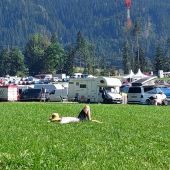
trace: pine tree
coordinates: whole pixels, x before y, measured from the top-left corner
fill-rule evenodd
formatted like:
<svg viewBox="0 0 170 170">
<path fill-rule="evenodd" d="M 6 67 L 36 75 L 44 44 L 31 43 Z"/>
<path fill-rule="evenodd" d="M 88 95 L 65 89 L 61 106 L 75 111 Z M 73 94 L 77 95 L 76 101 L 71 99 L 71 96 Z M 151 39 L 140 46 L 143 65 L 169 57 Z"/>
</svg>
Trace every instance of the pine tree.
<svg viewBox="0 0 170 170">
<path fill-rule="evenodd" d="M 128 74 L 131 68 L 131 61 L 130 54 L 129 49 L 130 51 L 129 46 L 128 42 L 127 42 L 125 43 L 124 44 L 122 52 L 123 57 L 122 62 L 123 60 L 123 65 L 124 73 L 127 74 Z"/>
<path fill-rule="evenodd" d="M 33 35 L 31 39 L 30 39 L 26 45 L 24 55 L 25 53 L 25 61 L 27 66 L 29 70 L 29 74 L 35 76 L 33 75 L 44 73 L 44 57 L 45 51 L 49 45 L 50 43 L 48 39 L 40 34 L 37 34 Z"/>
<path fill-rule="evenodd" d="M 155 71 L 158 72 L 160 70 L 164 70 L 164 65 L 165 67 L 164 61 L 164 57 L 162 48 L 159 44 L 156 48 L 155 61 L 155 65 L 154 63 L 155 69 Z"/>
<path fill-rule="evenodd" d="M 67 48 L 65 50 L 64 64 L 62 65 L 64 65 L 63 70 L 67 75 L 72 75 L 74 70 L 74 62 L 73 64 L 75 52 L 75 48 L 71 46 L 67 46 Z"/>
<path fill-rule="evenodd" d="M 81 33 L 80 30 L 77 34 L 77 38 L 76 45 L 74 52 L 74 65 L 79 67 L 83 67 L 84 69 L 83 73 L 92 73 L 94 68 L 95 55 L 94 51 L 95 49 L 93 44 L 92 44 L 86 39 L 85 38 Z"/>
<path fill-rule="evenodd" d="M 165 66 L 164 71 L 170 71 L 170 38 L 167 39 L 167 40 L 165 52 Z"/>
<path fill-rule="evenodd" d="M 4 76 L 8 75 L 13 76 L 19 75 L 17 76 L 25 75 L 26 70 L 24 62 L 24 57 L 21 51 L 17 48 L 6 48 L 8 49 L 3 49 L 0 55 L 0 76 Z"/>
<path fill-rule="evenodd" d="M 140 47 L 138 51 L 136 51 L 135 62 L 136 60 L 135 64 L 136 62 L 135 67 L 135 71 L 136 73 L 138 69 L 139 69 L 140 67 L 141 71 L 145 71 L 147 67 L 147 65 L 146 58 L 145 58 L 143 49 Z"/>
<path fill-rule="evenodd" d="M 133 46 L 134 44 L 134 54 L 135 52 L 134 56 L 135 55 L 134 59 L 135 59 L 133 62 L 133 67 L 135 72 L 137 72 L 137 71 L 140 67 L 140 46 L 141 30 L 141 26 L 139 22 L 140 21 L 136 21 L 132 30 L 132 34 L 134 37 L 135 38 L 134 41 Z"/>
<path fill-rule="evenodd" d="M 52 36 L 51 40 L 51 44 L 49 45 L 45 51 L 44 56 L 43 64 L 43 68 L 42 69 L 44 73 L 62 73 L 64 61 L 64 50 L 63 48 L 59 43 L 55 37 L 56 36 Z"/>
</svg>

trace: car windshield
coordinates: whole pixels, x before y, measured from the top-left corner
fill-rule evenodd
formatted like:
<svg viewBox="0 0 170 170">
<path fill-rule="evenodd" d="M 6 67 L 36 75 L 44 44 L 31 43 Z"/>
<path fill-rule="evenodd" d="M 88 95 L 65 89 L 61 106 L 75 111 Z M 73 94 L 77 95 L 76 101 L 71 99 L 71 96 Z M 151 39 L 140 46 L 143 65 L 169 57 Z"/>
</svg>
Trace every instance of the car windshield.
<svg viewBox="0 0 170 170">
<path fill-rule="evenodd" d="M 41 92 L 41 89 L 27 89 L 23 91 L 23 94 L 36 94 Z"/>
<path fill-rule="evenodd" d="M 113 87 L 106 87 L 105 89 L 107 92 L 118 93 L 116 89 Z"/>
<path fill-rule="evenodd" d="M 147 91 L 147 93 L 156 94 L 163 93 L 161 89 L 159 88 L 155 88 L 149 91 Z"/>
</svg>

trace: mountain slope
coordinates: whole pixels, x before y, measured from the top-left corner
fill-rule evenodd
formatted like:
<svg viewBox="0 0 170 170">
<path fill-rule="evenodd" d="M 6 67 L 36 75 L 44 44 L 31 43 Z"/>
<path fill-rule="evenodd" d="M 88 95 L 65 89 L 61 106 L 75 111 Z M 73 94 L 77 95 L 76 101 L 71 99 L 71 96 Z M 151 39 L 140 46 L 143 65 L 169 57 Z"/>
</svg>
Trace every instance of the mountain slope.
<svg viewBox="0 0 170 170">
<path fill-rule="evenodd" d="M 116 0 L 68 0 L 4 0 L 0 0 L 0 46 L 5 47 L 8 45 L 18 46 L 22 49 L 32 34 L 39 32 L 49 36 L 53 33 L 57 33 L 59 39 L 64 45 L 74 43 L 76 39 L 76 35 L 79 30 L 96 45 L 96 49 L 99 54 L 106 57 L 111 61 L 116 60 L 116 65 L 120 59 L 122 46 L 122 44 L 129 35 L 126 29 L 126 9 L 124 5 L 124 1 Z M 141 33 L 140 42 L 146 52 L 146 56 L 153 57 L 154 46 L 158 41 L 163 43 L 170 35 L 170 22 L 168 22 L 170 14 L 170 1 L 166 0 L 162 1 L 158 0 L 133 0 L 133 5 L 131 11 L 131 15 L 133 23 L 139 20 L 141 27 Z"/>
</svg>

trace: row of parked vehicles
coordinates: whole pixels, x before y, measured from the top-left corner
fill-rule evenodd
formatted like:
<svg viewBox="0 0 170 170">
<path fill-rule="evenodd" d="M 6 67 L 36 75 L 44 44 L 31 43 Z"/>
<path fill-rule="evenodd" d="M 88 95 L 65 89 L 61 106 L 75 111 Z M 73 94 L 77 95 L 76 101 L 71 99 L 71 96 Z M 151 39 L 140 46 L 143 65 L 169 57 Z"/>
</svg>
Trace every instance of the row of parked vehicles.
<svg viewBox="0 0 170 170">
<path fill-rule="evenodd" d="M 72 78 L 67 82 L 60 82 L 56 84 L 44 84 L 24 85 L 26 86 L 18 85 L 19 90 L 20 88 L 18 98 L 17 95 L 17 87 L 11 85 L 7 87 L 4 87 L 0 88 L 0 91 L 5 92 L 4 93 L 4 95 L 0 95 L 0 100 L 6 100 L 10 101 L 21 100 L 19 101 L 41 100 L 43 95 L 43 100 L 48 101 L 62 101 L 65 99 L 69 101 L 85 102 L 92 103 L 122 103 L 122 96 L 120 93 L 120 86 L 122 85 L 121 81 L 117 78 L 105 77 L 89 77 L 87 78 Z M 4 91 L 8 89 L 9 94 Z M 9 89 L 12 89 L 12 91 L 10 90 Z"/>
<path fill-rule="evenodd" d="M 134 87 L 136 86 L 132 87 L 134 86 L 130 87 L 129 88 L 127 96 L 127 102 L 129 103 L 133 103 L 148 104 L 152 104 L 152 100 L 155 99 L 157 99 L 161 103 L 165 105 L 167 105 L 167 97 L 164 92 L 160 89 L 162 88 L 151 86 L 142 86 Z"/>
<path fill-rule="evenodd" d="M 67 83 L 63 83 L 65 84 L 37 84 L 32 88 L 29 87 L 25 89 L 24 88 L 20 88 L 20 92 L 19 99 L 21 101 L 42 101 L 40 100 L 47 101 L 64 101 L 62 100 L 67 99 L 68 89 Z"/>
<path fill-rule="evenodd" d="M 119 90 L 121 85 L 121 81 L 120 80 L 116 78 L 104 77 L 94 77 L 92 78 L 74 78 L 70 79 L 69 83 L 64 85 L 59 84 L 53 85 L 48 84 L 46 85 L 36 85 L 35 84 L 34 89 L 27 89 L 22 91 L 20 95 L 20 99 L 21 101 L 32 100 L 41 100 L 43 95 L 44 100 L 47 101 L 64 101 L 62 100 L 66 99 L 69 101 L 85 102 L 92 103 L 122 103 L 122 97 Z M 42 93 L 42 88 L 46 89 L 46 91 Z M 53 90 L 52 88 L 54 86 Z M 45 95 L 42 94 L 45 93 Z"/>
<path fill-rule="evenodd" d="M 142 80 L 139 81 L 134 83 L 133 82 L 131 86 L 127 85 L 121 87 L 121 92 L 127 94 L 127 103 L 129 104 L 133 103 L 144 104 L 152 104 L 154 99 L 156 99 L 162 103 L 163 105 L 167 105 L 169 103 L 170 99 L 170 87 L 160 86 L 155 86 L 154 84 L 150 85 L 143 83 L 142 84 Z"/>
<path fill-rule="evenodd" d="M 46 92 L 46 101 L 63 101 L 63 99 L 68 99 L 66 100 L 72 101 L 94 103 L 121 103 L 123 102 L 124 94 L 128 94 L 124 96 L 127 96 L 126 100 L 128 104 L 134 103 L 143 104 L 151 104 L 153 103 L 153 99 L 157 99 L 158 101 L 162 101 L 163 104 L 167 105 L 168 101 L 168 97 L 170 100 L 170 87 L 157 87 L 154 85 L 147 85 L 140 83 L 132 83 L 132 86 L 121 86 L 121 84 L 120 80 L 114 78 L 102 77 L 98 77 L 100 78 L 80 79 L 71 79 L 69 82 L 67 90 L 64 90 L 64 88 L 59 88 L 51 90 Z M 29 94 L 32 98 L 34 94 L 35 96 L 37 90 L 37 96 L 39 93 L 39 96 L 38 101 L 41 96 L 41 90 L 40 88 L 38 89 L 27 89 L 21 96 L 21 100 L 28 100 L 28 96 Z M 25 93 L 28 93 L 27 97 L 24 98 Z M 35 93 L 31 95 L 31 91 L 35 91 Z M 41 86 L 43 85 L 38 85 Z"/>
<path fill-rule="evenodd" d="M 170 87 L 157 87 L 152 84 L 145 84 L 148 79 L 143 81 L 143 84 L 141 79 L 140 82 L 135 82 L 130 86 L 124 85 L 126 86 L 121 86 L 122 84 L 120 80 L 116 78 L 106 77 L 94 77 L 92 78 L 73 78 L 68 82 L 59 83 L 55 84 L 38 84 L 26 86 L 17 86 L 13 85 L 7 86 L 0 86 L 0 100 L 15 101 L 17 100 L 22 101 L 42 101 L 40 100 L 49 101 L 63 101 L 63 100 L 92 103 L 131 103 L 148 104 L 152 103 L 152 99 L 160 99 L 165 105 L 170 97 Z M 19 95 L 18 92 L 18 87 L 19 89 Z"/>
</svg>

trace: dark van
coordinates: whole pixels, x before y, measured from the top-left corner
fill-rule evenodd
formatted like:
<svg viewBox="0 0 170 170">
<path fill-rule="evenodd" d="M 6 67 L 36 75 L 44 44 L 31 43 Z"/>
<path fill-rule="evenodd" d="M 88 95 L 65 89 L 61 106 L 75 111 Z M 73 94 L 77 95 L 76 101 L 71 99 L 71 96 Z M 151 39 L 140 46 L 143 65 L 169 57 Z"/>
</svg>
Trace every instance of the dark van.
<svg viewBox="0 0 170 170">
<path fill-rule="evenodd" d="M 25 89 L 25 90 L 21 92 L 20 97 L 20 101 L 41 101 L 41 89 Z"/>
</svg>

